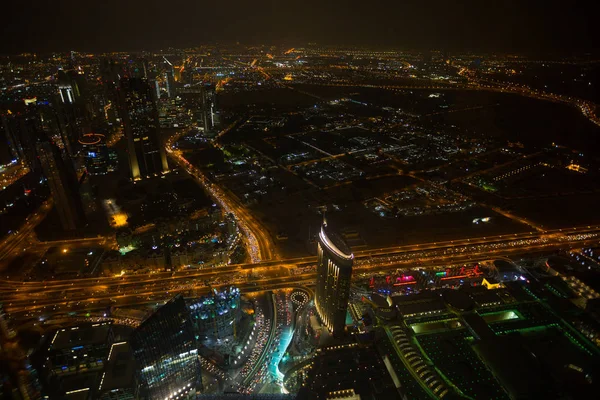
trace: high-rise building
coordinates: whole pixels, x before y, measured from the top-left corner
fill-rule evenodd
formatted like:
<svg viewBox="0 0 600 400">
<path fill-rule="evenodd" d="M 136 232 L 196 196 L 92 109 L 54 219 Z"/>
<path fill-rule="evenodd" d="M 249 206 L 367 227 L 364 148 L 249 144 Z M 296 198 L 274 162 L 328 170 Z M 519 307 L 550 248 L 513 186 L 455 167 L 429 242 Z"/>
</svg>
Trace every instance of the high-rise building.
<svg viewBox="0 0 600 400">
<path fill-rule="evenodd" d="M 204 132 L 208 133 L 213 131 L 220 123 L 220 117 L 217 109 L 216 88 L 212 85 L 204 85 L 202 93 L 202 102 L 203 122 Z"/>
<path fill-rule="evenodd" d="M 226 337 L 234 335 L 242 317 L 240 301 L 240 292 L 238 288 L 232 287 L 228 290 L 218 291 L 215 288 L 210 295 L 195 299 L 189 304 L 190 313 L 195 330 L 197 334 L 200 338 L 208 338 L 224 340 Z"/>
<path fill-rule="evenodd" d="M 25 112 L 21 113 L 10 113 L 2 116 L 2 125 L 6 139 L 11 152 L 15 158 L 25 164 L 32 170 L 38 171 L 40 167 L 39 161 L 37 157 L 36 143 L 42 130 L 40 120 L 38 116 L 31 112 Z"/>
<path fill-rule="evenodd" d="M 325 326 L 336 336 L 342 335 L 344 331 L 351 280 L 352 267 L 354 257 L 346 242 L 329 228 L 326 221 L 324 221 L 319 232 L 317 245 L 318 249 L 317 279 L 315 305 L 320 318 Z"/>
<path fill-rule="evenodd" d="M 167 94 L 169 98 L 175 97 L 175 72 L 173 64 L 167 58 L 163 56 L 164 62 L 165 60 L 165 65 L 166 71 L 164 75 Z"/>
<path fill-rule="evenodd" d="M 78 143 L 83 146 L 83 153 L 85 160 L 86 169 L 90 175 L 105 175 L 109 170 L 110 161 L 109 158 L 109 153 L 104 134 L 89 133 L 81 136 Z"/>
<path fill-rule="evenodd" d="M 174 76 L 173 67 L 171 66 L 165 73 L 165 80 L 167 93 L 169 98 L 171 98 L 175 97 L 175 80 Z"/>
<path fill-rule="evenodd" d="M 59 94 L 62 102 L 68 104 L 72 104 L 79 100 L 81 93 L 81 82 L 84 80 L 77 71 L 73 70 L 58 70 L 58 82 Z"/>
<path fill-rule="evenodd" d="M 78 142 L 79 136 L 85 132 L 89 131 L 90 124 L 86 116 L 86 111 L 83 102 L 73 103 L 62 102 L 56 97 L 52 108 L 46 112 L 47 116 L 44 119 L 44 127 L 49 137 L 56 136 L 56 139 L 61 141 L 68 154 L 74 157 L 80 149 Z M 61 136 L 58 137 L 57 133 Z"/>
<path fill-rule="evenodd" d="M 58 147 L 53 143 L 46 141 L 42 141 L 37 144 L 37 150 L 43 173 L 47 179 L 54 202 L 62 226 L 64 230 L 75 230 L 81 228 L 85 225 L 85 215 L 79 191 L 79 185 L 76 174 L 68 155 L 64 156 Z"/>
<path fill-rule="evenodd" d="M 137 363 L 139 381 L 142 385 L 141 393 L 145 398 L 154 399 L 189 399 L 197 395 L 202 390 L 202 383 L 200 365 L 197 352 L 197 344 L 193 329 L 191 318 L 183 297 L 178 295 L 161 307 L 138 327 L 132 335 L 130 342 L 134 357 Z"/>
<path fill-rule="evenodd" d="M 168 172 L 168 166 L 165 149 L 161 144 L 159 138 L 160 127 L 154 91 L 146 79 L 140 78 L 123 78 L 120 82 L 120 113 L 126 138 L 128 143 L 128 152 L 130 164 L 131 177 L 133 181 L 162 175 Z"/>
<path fill-rule="evenodd" d="M 88 132 L 90 128 L 90 124 L 93 114 L 89 91 L 87 87 L 85 75 L 81 69 L 71 69 L 67 70 L 59 70 L 57 77 L 60 101 L 55 101 L 54 112 L 59 123 L 62 139 L 69 154 L 72 156 L 78 152 L 77 141 L 81 133 Z"/>
</svg>

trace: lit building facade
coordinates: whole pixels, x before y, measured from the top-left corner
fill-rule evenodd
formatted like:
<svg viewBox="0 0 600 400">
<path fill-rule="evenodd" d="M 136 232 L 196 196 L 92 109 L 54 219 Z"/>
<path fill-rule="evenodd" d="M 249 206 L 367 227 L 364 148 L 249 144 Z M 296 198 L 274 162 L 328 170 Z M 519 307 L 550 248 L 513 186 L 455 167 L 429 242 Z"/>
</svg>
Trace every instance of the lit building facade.
<svg viewBox="0 0 600 400">
<path fill-rule="evenodd" d="M 136 329 L 131 338 L 130 345 L 137 364 L 138 379 L 141 385 L 141 393 L 144 398 L 155 399 L 185 399 L 194 398 L 202 389 L 201 369 L 197 353 L 197 345 L 189 312 L 183 298 L 179 295 L 172 299 L 159 309 Z"/>
<path fill-rule="evenodd" d="M 341 336 L 344 331 L 351 281 L 352 267 L 354 257 L 346 243 L 328 227 L 328 223 L 324 222 L 319 233 L 317 245 L 318 249 L 317 280 L 315 298 L 316 309 L 322 322 L 334 336 Z"/>
<path fill-rule="evenodd" d="M 212 295 L 199 298 L 190 303 L 189 308 L 196 334 L 201 338 L 223 339 L 236 333 L 236 329 L 240 322 L 242 315 L 240 304 L 240 292 L 238 288 L 233 287 L 228 290 L 217 292 L 215 289 Z"/>
<path fill-rule="evenodd" d="M 126 138 L 127 138 L 131 177 L 134 181 L 162 175 L 168 172 L 168 164 L 165 150 L 159 139 L 160 128 L 154 90 L 145 78 L 123 78 L 120 82 L 119 94 L 120 108 L 120 113 Z"/>
</svg>

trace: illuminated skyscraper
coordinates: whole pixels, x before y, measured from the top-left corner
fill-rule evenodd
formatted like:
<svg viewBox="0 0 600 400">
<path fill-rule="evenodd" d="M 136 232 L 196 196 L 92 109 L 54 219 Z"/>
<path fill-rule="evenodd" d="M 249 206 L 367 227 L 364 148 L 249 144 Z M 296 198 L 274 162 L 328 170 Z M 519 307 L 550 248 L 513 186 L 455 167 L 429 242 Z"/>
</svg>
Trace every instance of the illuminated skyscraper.
<svg viewBox="0 0 600 400">
<path fill-rule="evenodd" d="M 201 369 L 197 353 L 197 345 L 189 312 L 182 296 L 178 295 L 172 299 L 159 309 L 136 329 L 131 338 L 130 343 L 137 364 L 139 381 L 142 385 L 141 392 L 145 399 L 185 399 L 194 398 L 202 389 Z"/>
<path fill-rule="evenodd" d="M 146 79 L 140 78 L 123 78 L 120 82 L 120 112 L 125 135 L 128 143 L 128 152 L 130 164 L 131 178 L 137 180 L 158 176 L 168 172 L 168 165 L 165 151 L 159 140 L 159 128 L 158 112 L 154 95 L 154 91 Z"/>
<path fill-rule="evenodd" d="M 342 335 L 344 331 L 351 280 L 352 267 L 354 257 L 346 243 L 328 227 L 325 220 L 320 229 L 317 243 L 318 249 L 317 279 L 315 304 L 319 315 L 325 326 L 336 336 Z"/>
<path fill-rule="evenodd" d="M 43 173 L 47 179 L 55 206 L 57 210 L 61 224 L 64 230 L 73 230 L 81 228 L 85 225 L 85 215 L 79 191 L 79 185 L 75 171 L 67 154 L 63 159 L 63 154 L 56 145 L 47 141 L 37 142 L 37 150 Z"/>
</svg>

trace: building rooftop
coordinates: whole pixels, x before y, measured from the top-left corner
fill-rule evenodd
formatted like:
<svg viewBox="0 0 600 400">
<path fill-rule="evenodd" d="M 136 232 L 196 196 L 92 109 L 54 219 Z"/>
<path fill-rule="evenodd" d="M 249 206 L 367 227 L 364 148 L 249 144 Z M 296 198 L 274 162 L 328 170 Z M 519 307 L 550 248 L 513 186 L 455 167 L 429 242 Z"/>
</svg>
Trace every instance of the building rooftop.
<svg viewBox="0 0 600 400">
<path fill-rule="evenodd" d="M 490 289 L 492 290 L 485 289 L 484 291 L 480 291 L 471 293 L 471 297 L 474 301 L 478 307 L 483 307 L 481 306 L 500 304 L 501 300 L 498 294 L 498 289 Z"/>
<path fill-rule="evenodd" d="M 436 313 L 447 311 L 447 308 L 440 295 L 439 292 L 427 291 L 415 295 L 405 296 L 395 296 L 391 297 L 399 312 L 404 316 L 411 316 L 419 314 Z"/>
<path fill-rule="evenodd" d="M 119 342 L 113 344 L 110 349 L 109 356 L 106 367 L 99 389 L 102 392 L 131 387 L 134 385 L 135 364 L 129 343 L 125 342 Z"/>
<path fill-rule="evenodd" d="M 475 313 L 471 313 L 463 316 L 463 318 L 468 327 L 476 338 L 483 340 L 488 339 L 495 337 L 495 334 L 482 317 Z"/>
<path fill-rule="evenodd" d="M 50 350 L 58 350 L 80 346 L 107 343 L 112 325 L 111 321 L 102 323 L 86 324 L 68 328 L 61 329 L 57 331 L 51 343 Z"/>
<path fill-rule="evenodd" d="M 520 339 L 520 335 L 508 335 L 486 339 L 474 345 L 474 349 L 499 382 L 508 392 L 512 399 L 539 398 L 551 398 L 552 396 L 546 390 L 551 386 L 546 384 L 545 379 L 541 372 L 541 368 L 535 357 L 524 345 Z"/>
<path fill-rule="evenodd" d="M 297 398 L 326 398 L 329 393 L 333 391 L 352 388 L 362 398 L 391 400 L 400 398 L 392 380 L 382 360 L 374 348 L 357 346 L 353 344 L 334 346 L 322 349 L 313 360 L 306 387 L 300 391 Z"/>
<path fill-rule="evenodd" d="M 323 223 L 319 236 L 322 243 L 331 251 L 336 255 L 344 259 L 353 259 L 353 255 L 348 245 L 344 241 L 341 237 L 331 230 L 326 223 Z"/>
<path fill-rule="evenodd" d="M 445 290 L 442 295 L 444 301 L 450 306 L 457 310 L 461 311 L 465 311 L 473 309 L 475 305 L 473 301 L 467 292 L 463 290 Z"/>
<path fill-rule="evenodd" d="M 67 377 L 62 381 L 61 385 L 64 392 L 64 399 L 73 400 L 85 400 L 93 397 L 98 380 L 98 375 L 95 371 L 94 373 L 89 373 L 74 375 Z"/>
</svg>

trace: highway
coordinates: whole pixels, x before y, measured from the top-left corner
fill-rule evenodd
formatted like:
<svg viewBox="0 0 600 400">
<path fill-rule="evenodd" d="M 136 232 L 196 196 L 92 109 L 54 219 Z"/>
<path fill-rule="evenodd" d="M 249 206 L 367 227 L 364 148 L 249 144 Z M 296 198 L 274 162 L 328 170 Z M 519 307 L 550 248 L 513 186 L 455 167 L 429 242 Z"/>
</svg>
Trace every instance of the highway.
<svg viewBox="0 0 600 400">
<path fill-rule="evenodd" d="M 13 234 L 6 236 L 0 244 L 0 272 L 15 258 L 26 251 L 28 255 L 32 255 L 40 259 L 50 247 L 59 247 L 68 249 L 99 246 L 108 249 L 116 249 L 117 245 L 114 236 L 101 236 L 88 238 L 68 239 L 64 239 L 53 241 L 40 241 L 37 236 L 34 230 L 37 225 L 45 218 L 52 208 L 53 204 L 52 199 L 49 199 L 39 207 L 37 211 L 27 219 L 20 229 Z"/>
<path fill-rule="evenodd" d="M 21 319 L 45 317 L 56 314 L 98 310 L 105 310 L 109 307 L 127 307 L 161 303 L 175 294 L 202 295 L 214 288 L 236 285 L 245 293 L 314 284 L 316 257 L 311 256 L 289 259 L 280 259 L 269 233 L 232 193 L 214 183 L 201 171 L 190 163 L 173 144 L 188 132 L 182 131 L 166 140 L 166 149 L 171 159 L 193 177 L 227 213 L 233 214 L 245 239 L 251 262 L 207 269 L 198 269 L 141 275 L 110 276 L 80 279 L 73 281 L 26 281 L 0 280 L 0 300 L 13 318 Z M 438 242 L 403 245 L 356 251 L 354 274 L 374 273 L 401 268 L 441 267 L 457 263 L 479 261 L 543 251 L 548 252 L 599 244 L 600 226 L 586 226 L 548 230 Z M 111 245 L 106 238 L 97 238 L 44 243 L 38 241 L 33 230 L 53 206 L 48 202 L 22 226 L 16 235 L 9 235 L 0 245 L 0 262 L 4 263 L 21 252 L 21 248 L 32 246 L 37 250 L 57 245 L 82 246 L 94 244 Z M 398 91 L 405 87 L 331 83 L 332 86 L 351 86 L 378 87 Z M 506 90 L 502 88 L 473 84 L 466 88 L 477 90 Z M 432 86 L 427 89 L 457 89 L 451 86 Z M 231 129 L 232 124 L 223 131 Z"/>
<path fill-rule="evenodd" d="M 238 286 L 243 293 L 313 285 L 316 278 L 314 266 L 316 260 L 313 256 L 293 260 L 273 261 L 257 264 L 241 264 L 207 269 L 145 275 L 131 275 L 80 279 L 75 281 L 19 282 L 8 280 L 0 280 L 0 300 L 13 318 L 21 319 L 45 317 L 52 314 L 98 310 L 106 310 L 109 306 L 124 307 L 161 303 L 177 293 L 196 296 L 204 294 L 213 288 L 223 288 L 232 285 Z M 513 257 L 528 253 L 551 252 L 561 249 L 597 245 L 600 237 L 600 227 L 572 228 L 567 233 L 557 232 L 544 235 L 537 233 L 488 238 L 478 238 L 471 240 L 412 245 L 386 249 L 369 250 L 356 255 L 354 274 L 369 274 L 401 268 L 418 268 L 443 267 L 461 263 L 481 261 L 504 257 Z"/>
<path fill-rule="evenodd" d="M 169 138 L 166 143 L 166 149 L 167 153 L 174 162 L 190 174 L 223 209 L 225 212 L 233 214 L 236 221 L 246 240 L 247 248 L 251 261 L 255 263 L 265 260 L 272 260 L 278 258 L 275 246 L 268 232 L 254 216 L 252 216 L 235 195 L 211 182 L 207 176 L 185 159 L 180 151 L 174 148 L 174 143 L 188 132 L 183 131 Z M 231 129 L 231 125 L 225 129 Z"/>
<path fill-rule="evenodd" d="M 43 203 L 33 215 L 28 218 L 18 231 L 5 237 L 3 241 L 0 244 L 0 265 L 6 265 L 16 255 L 21 253 L 20 249 L 23 245 L 27 246 L 38 241 L 34 229 L 45 217 L 52 208 L 52 200 L 50 199 Z"/>
</svg>

